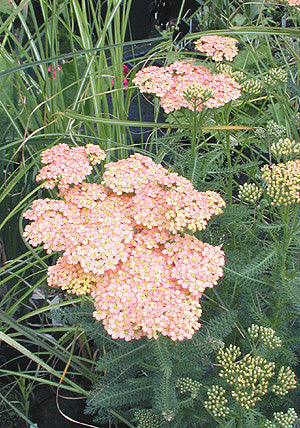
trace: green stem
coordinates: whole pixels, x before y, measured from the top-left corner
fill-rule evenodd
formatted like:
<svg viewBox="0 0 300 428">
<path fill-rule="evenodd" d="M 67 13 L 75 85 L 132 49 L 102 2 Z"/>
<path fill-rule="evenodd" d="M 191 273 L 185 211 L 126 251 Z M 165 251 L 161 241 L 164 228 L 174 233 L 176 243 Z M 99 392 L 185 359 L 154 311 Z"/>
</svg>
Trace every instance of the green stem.
<svg viewBox="0 0 300 428">
<path fill-rule="evenodd" d="M 281 244 L 281 257 L 280 276 L 282 280 L 284 280 L 286 276 L 286 262 L 287 254 L 290 243 L 293 230 L 290 230 L 290 213 L 289 206 L 282 206 L 284 207 L 280 207 L 280 213 L 282 221 L 283 227 L 283 241 Z"/>
<path fill-rule="evenodd" d="M 191 152 L 193 159 L 193 168 L 190 180 L 194 185 L 194 179 L 197 167 L 198 156 L 197 141 L 198 134 L 197 129 L 197 115 L 196 102 L 193 111 L 191 111 Z"/>
</svg>

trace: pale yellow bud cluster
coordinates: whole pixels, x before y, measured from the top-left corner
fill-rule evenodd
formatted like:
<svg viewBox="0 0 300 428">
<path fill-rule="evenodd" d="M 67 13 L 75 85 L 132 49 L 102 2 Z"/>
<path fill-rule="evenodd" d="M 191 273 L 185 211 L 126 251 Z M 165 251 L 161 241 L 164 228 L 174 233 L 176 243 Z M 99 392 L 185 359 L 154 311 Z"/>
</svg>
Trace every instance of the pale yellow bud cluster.
<svg viewBox="0 0 300 428">
<path fill-rule="evenodd" d="M 281 367 L 281 368 L 278 375 L 277 382 L 272 387 L 272 391 L 275 395 L 279 396 L 283 396 L 287 395 L 290 389 L 294 389 L 297 387 L 297 383 L 295 378 L 295 374 L 291 369 L 289 366 L 287 367 Z"/>
<path fill-rule="evenodd" d="M 282 138 L 275 142 L 271 145 L 271 150 L 274 155 L 279 158 L 284 157 L 292 158 L 299 155 L 300 153 L 300 142 L 297 142 L 294 140 L 291 141 L 288 137 L 284 139 Z"/>
<path fill-rule="evenodd" d="M 266 141 L 267 135 L 267 130 L 265 128 L 261 127 L 257 127 L 254 131 L 254 133 L 256 137 L 257 138 L 261 140 Z"/>
<path fill-rule="evenodd" d="M 244 201 L 247 202 L 254 203 L 261 197 L 262 193 L 262 189 L 261 189 L 253 183 L 248 184 L 246 183 L 242 185 L 239 185 L 239 191 L 238 195 L 239 199 Z"/>
<path fill-rule="evenodd" d="M 283 83 L 287 83 L 288 79 L 288 75 L 286 70 L 279 68 L 273 68 L 268 71 L 268 73 L 264 76 L 264 80 L 266 84 L 270 85 L 275 87 Z"/>
<path fill-rule="evenodd" d="M 234 374 L 235 374 L 234 370 L 233 365 L 237 358 L 241 355 L 241 351 L 240 348 L 234 345 L 230 344 L 228 348 L 223 349 L 221 348 L 218 353 L 217 357 L 217 361 L 222 367 L 221 371 L 220 372 L 220 377 L 225 377 L 226 379 L 231 376 L 232 376 L 234 380 Z"/>
<path fill-rule="evenodd" d="M 248 410 L 256 404 L 267 392 L 270 379 L 274 376 L 275 364 L 274 362 L 269 362 L 261 357 L 248 354 L 240 361 L 235 362 L 237 357 L 241 354 L 239 348 L 231 345 L 229 348 L 219 351 L 217 359 L 222 367 L 219 376 L 224 378 L 232 388 L 232 397 L 236 399 L 242 407 Z"/>
<path fill-rule="evenodd" d="M 192 378 L 187 377 L 185 378 L 180 378 L 178 379 L 176 387 L 179 389 L 180 393 L 184 393 L 189 392 L 191 393 L 191 398 L 196 398 L 200 389 L 200 388 L 202 385 L 199 381 L 195 380 L 190 379 Z"/>
<path fill-rule="evenodd" d="M 216 417 L 224 418 L 225 417 L 229 414 L 230 410 L 226 405 L 228 401 L 225 397 L 226 392 L 224 388 L 218 385 L 212 385 L 212 387 L 207 391 L 208 399 L 204 403 L 205 408 L 209 411 Z"/>
<path fill-rule="evenodd" d="M 175 412 L 171 410 L 167 410 L 163 412 L 162 411 L 162 415 L 165 421 L 170 422 L 174 419 L 175 415 Z"/>
<path fill-rule="evenodd" d="M 276 165 L 265 165 L 262 167 L 263 177 L 266 181 L 267 185 L 267 192 L 272 201 L 271 204 L 276 206 L 285 205 L 289 205 L 300 202 L 300 158 L 286 163 L 280 163 Z"/>
<path fill-rule="evenodd" d="M 159 428 L 161 427 L 163 423 L 163 419 L 157 415 L 150 409 L 140 409 L 135 412 L 135 418 L 138 422 L 138 428 Z"/>
<path fill-rule="evenodd" d="M 203 102 L 210 98 L 214 97 L 214 93 L 213 89 L 204 86 L 200 84 L 192 84 L 194 85 L 190 85 L 184 92 L 183 95 L 186 100 L 191 103 L 196 102 L 196 103 Z"/>
<path fill-rule="evenodd" d="M 246 81 L 242 83 L 242 91 L 247 94 L 252 95 L 256 95 L 260 94 L 263 90 L 263 84 L 260 80 L 253 78 L 251 79 Z"/>
<path fill-rule="evenodd" d="M 252 326 L 248 328 L 248 332 L 250 336 L 253 340 L 260 339 L 263 344 L 267 347 L 271 349 L 280 348 L 282 344 L 281 338 L 275 335 L 275 331 L 271 328 L 269 328 L 252 324 Z"/>
<path fill-rule="evenodd" d="M 239 71 L 234 71 L 231 65 L 220 63 L 217 66 L 217 72 L 233 78 L 239 83 L 242 83 L 245 79 L 246 81 L 246 76 L 243 72 Z"/>
<path fill-rule="evenodd" d="M 281 138 L 282 137 L 286 134 L 286 130 L 285 126 L 278 124 L 273 120 L 271 120 L 267 123 L 266 128 L 267 134 L 271 137 L 277 138 Z"/>
<path fill-rule="evenodd" d="M 275 364 L 274 362 L 269 362 L 261 357 L 257 356 L 255 357 L 248 354 L 238 363 L 236 373 L 236 379 L 231 384 L 233 387 L 232 395 L 240 404 L 243 407 L 247 410 L 255 406 L 256 402 L 261 400 L 261 397 L 267 393 L 270 379 L 274 376 Z"/>
<path fill-rule="evenodd" d="M 265 425 L 265 428 L 293 428 L 295 423 L 298 418 L 298 416 L 296 412 L 293 408 L 289 408 L 287 412 L 286 413 L 280 412 L 275 412 L 273 415 L 275 420 L 271 421 L 267 421 Z"/>
</svg>

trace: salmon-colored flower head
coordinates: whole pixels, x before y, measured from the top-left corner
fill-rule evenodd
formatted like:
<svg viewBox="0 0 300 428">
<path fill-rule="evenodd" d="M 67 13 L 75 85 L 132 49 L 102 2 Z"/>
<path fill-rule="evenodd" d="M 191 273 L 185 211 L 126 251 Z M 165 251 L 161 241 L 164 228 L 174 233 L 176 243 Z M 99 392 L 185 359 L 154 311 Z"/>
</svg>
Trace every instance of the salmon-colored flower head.
<svg viewBox="0 0 300 428">
<path fill-rule="evenodd" d="M 59 190 L 59 200 L 49 198 L 35 200 L 23 216 L 32 223 L 25 225 L 24 238 L 33 246 L 43 245 L 47 253 L 58 251 L 62 252 L 55 265 L 48 268 L 48 286 L 59 288 L 75 295 L 91 295 L 94 300 L 94 318 L 103 322 L 104 327 L 113 338 L 122 338 L 128 341 L 144 336 L 155 339 L 161 334 L 175 340 L 189 339 L 200 326 L 199 319 L 202 312 L 199 300 L 206 289 L 215 286 L 223 273 L 224 255 L 222 249 L 200 241 L 188 233 L 204 229 L 212 216 L 220 214 L 225 203 L 217 192 L 198 192 L 189 180 L 158 165 L 149 157 L 137 154 L 125 159 L 108 164 L 101 184 L 84 182 L 86 176 L 90 174 L 92 166 L 104 159 L 105 154 L 98 146 L 92 145 L 71 148 L 64 143 L 42 152 L 42 161 L 47 165 L 41 169 L 38 180 L 46 180 L 45 187 L 52 188 L 57 183 Z"/>
<path fill-rule="evenodd" d="M 144 68 L 137 73 L 133 81 L 139 88 L 141 92 L 153 94 L 160 98 L 160 104 L 166 113 L 185 108 L 192 110 L 202 111 L 205 107 L 210 108 L 217 108 L 223 106 L 232 100 L 236 100 L 241 95 L 240 86 L 234 79 L 223 74 L 212 74 L 204 67 L 190 62 L 176 62 L 167 67 L 160 67 L 152 66 Z"/>
<path fill-rule="evenodd" d="M 207 55 L 205 56 L 211 57 L 215 61 L 221 62 L 224 58 L 231 62 L 238 53 L 237 40 L 231 37 L 226 37 L 214 35 L 212 36 L 203 36 L 193 43 L 195 44 L 195 49 Z"/>
</svg>

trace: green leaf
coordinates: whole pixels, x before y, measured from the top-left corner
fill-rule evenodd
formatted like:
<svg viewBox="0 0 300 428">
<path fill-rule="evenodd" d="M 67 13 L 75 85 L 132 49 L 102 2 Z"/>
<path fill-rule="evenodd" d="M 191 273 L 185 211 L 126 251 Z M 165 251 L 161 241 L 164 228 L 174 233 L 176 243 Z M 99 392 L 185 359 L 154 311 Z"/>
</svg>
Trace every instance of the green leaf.
<svg viewBox="0 0 300 428">
<path fill-rule="evenodd" d="M 27 357 L 31 360 L 45 369 L 50 374 L 51 374 L 58 379 L 62 378 L 62 373 L 61 373 L 54 369 L 45 362 L 35 354 L 8 335 L 0 331 L 0 339 Z M 68 378 L 64 377 L 64 381 L 68 383 L 69 385 L 73 386 L 73 391 L 87 396 L 89 393 L 79 386 L 79 385 Z"/>
<path fill-rule="evenodd" d="M 10 14 L 12 13 L 14 9 L 11 1 L 9 0 L 0 0 L 0 12 L 8 14 Z"/>
</svg>

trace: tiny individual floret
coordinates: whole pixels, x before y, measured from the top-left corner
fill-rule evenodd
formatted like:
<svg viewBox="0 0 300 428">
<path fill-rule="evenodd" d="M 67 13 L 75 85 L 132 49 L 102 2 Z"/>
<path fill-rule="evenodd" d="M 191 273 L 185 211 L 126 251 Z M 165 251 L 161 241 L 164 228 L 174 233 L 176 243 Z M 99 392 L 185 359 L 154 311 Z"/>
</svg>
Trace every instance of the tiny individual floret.
<svg viewBox="0 0 300 428">
<path fill-rule="evenodd" d="M 249 184 L 246 183 L 242 185 L 239 185 L 239 192 L 238 196 L 240 200 L 251 203 L 253 203 L 257 202 L 260 198 L 262 194 L 262 190 L 258 186 L 253 183 L 249 183 Z"/>
<path fill-rule="evenodd" d="M 266 126 L 266 128 L 267 134 L 271 137 L 275 138 L 279 138 L 283 137 L 286 133 L 286 129 L 285 126 L 278 124 L 273 120 L 269 120 Z"/>
<path fill-rule="evenodd" d="M 287 412 L 285 413 L 281 411 L 282 412 L 274 412 L 273 417 L 274 415 L 274 417 L 273 421 L 268 420 L 265 424 L 265 428 L 293 428 L 295 423 L 298 418 L 298 416 L 296 412 L 293 408 L 289 408 Z"/>
<path fill-rule="evenodd" d="M 285 139 L 282 138 L 275 142 L 271 145 L 271 152 L 279 159 L 283 157 L 290 158 L 296 157 L 296 156 L 300 155 L 300 142 L 296 142 L 295 140 L 290 140 L 289 138 L 285 138 Z"/>
<path fill-rule="evenodd" d="M 283 396 L 287 395 L 290 389 L 293 389 L 297 387 L 297 383 L 296 381 L 295 374 L 291 369 L 290 367 L 281 367 L 281 368 L 278 375 L 277 382 L 272 387 L 272 391 L 275 395 L 279 396 Z"/>
<path fill-rule="evenodd" d="M 197 396 L 202 385 L 199 381 L 187 377 L 185 378 L 179 378 L 176 386 L 182 394 L 187 392 L 191 393 L 191 398 L 195 399 Z"/>
<path fill-rule="evenodd" d="M 227 406 L 228 401 L 226 397 L 225 396 L 226 390 L 222 387 L 218 385 L 212 385 L 213 386 L 207 390 L 208 399 L 204 403 L 205 408 L 212 413 L 215 417 L 224 418 L 230 413 L 230 410 Z"/>
<path fill-rule="evenodd" d="M 263 177 L 265 179 L 267 186 L 267 192 L 271 200 L 271 204 L 276 206 L 296 204 L 300 202 L 300 159 L 286 162 L 272 165 L 265 165 L 262 167 Z"/>
<path fill-rule="evenodd" d="M 259 95 L 263 90 L 263 84 L 260 80 L 253 78 L 252 79 L 245 81 L 242 83 L 241 88 L 244 93 L 250 95 Z"/>
<path fill-rule="evenodd" d="M 288 79 L 287 71 L 281 68 L 273 68 L 268 71 L 268 72 L 264 77 L 264 82 L 267 84 L 276 88 L 279 84 L 282 84 L 287 83 Z"/>
<path fill-rule="evenodd" d="M 234 57 L 238 54 L 238 50 L 237 45 L 238 41 L 231 37 L 227 37 L 212 35 L 214 36 L 203 36 L 195 42 L 195 49 L 205 54 L 210 57 L 215 61 L 222 61 L 224 58 L 229 61 L 232 61 Z"/>
</svg>

